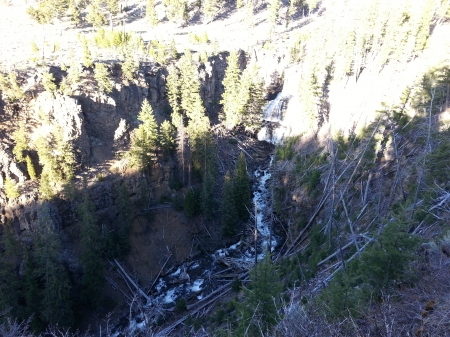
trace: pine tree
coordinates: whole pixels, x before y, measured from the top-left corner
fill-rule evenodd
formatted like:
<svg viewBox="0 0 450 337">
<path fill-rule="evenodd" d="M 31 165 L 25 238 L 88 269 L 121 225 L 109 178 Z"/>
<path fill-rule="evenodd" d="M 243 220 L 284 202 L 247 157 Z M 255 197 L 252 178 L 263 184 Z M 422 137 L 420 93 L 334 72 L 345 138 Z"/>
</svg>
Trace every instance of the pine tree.
<svg viewBox="0 0 450 337">
<path fill-rule="evenodd" d="M 24 93 L 20 87 L 18 83 L 16 74 L 14 72 L 10 72 L 7 76 L 0 72 L 0 89 L 3 93 L 4 97 L 5 95 L 8 102 L 15 102 L 20 100 L 24 98 Z"/>
<path fill-rule="evenodd" d="M 250 289 L 244 289 L 245 296 L 245 300 L 240 303 L 238 310 L 240 314 L 239 325 L 237 336 L 259 336 L 268 334 L 275 325 L 279 316 L 278 312 L 277 303 L 282 289 L 282 285 L 279 281 L 279 275 L 271 259 L 270 253 L 266 252 L 264 259 L 253 268 L 250 273 Z"/>
<path fill-rule="evenodd" d="M 109 12 L 113 15 L 117 15 L 119 12 L 119 0 L 106 0 L 106 7 Z"/>
<path fill-rule="evenodd" d="M 162 150 L 165 154 L 166 156 L 170 155 L 168 154 L 175 149 L 174 128 L 170 122 L 170 121 L 166 120 L 161 124 L 160 128 L 159 137 L 159 142 Z"/>
<path fill-rule="evenodd" d="M 205 18 L 207 23 L 213 21 L 216 14 L 218 10 L 221 6 L 221 4 L 219 0 L 204 0 L 202 3 L 202 12 Z"/>
<path fill-rule="evenodd" d="M 158 127 L 151 107 L 148 101 L 144 99 L 138 118 L 142 123 L 138 128 L 132 137 L 131 148 L 129 152 L 132 165 L 136 165 L 141 169 L 149 167 L 153 162 L 158 142 Z"/>
<path fill-rule="evenodd" d="M 181 82 L 180 80 L 181 102 L 181 108 L 185 111 L 187 118 L 193 119 L 192 115 L 197 113 L 202 114 L 204 113 L 203 103 L 200 96 L 200 81 L 199 81 L 197 68 L 193 61 L 191 52 L 188 50 L 186 50 L 184 55 L 181 60 L 180 64 Z"/>
<path fill-rule="evenodd" d="M 57 88 L 53 74 L 49 72 L 46 72 L 42 74 L 42 84 L 45 90 L 50 93 L 54 94 Z"/>
<path fill-rule="evenodd" d="M 251 192 L 249 180 L 247 172 L 246 162 L 244 154 L 241 152 L 237 161 L 234 173 L 233 188 L 234 198 L 238 216 L 243 219 L 249 219 L 249 211 L 251 203 Z"/>
<path fill-rule="evenodd" d="M 221 215 L 221 219 L 223 231 L 226 236 L 231 236 L 236 234 L 236 226 L 238 222 L 238 214 L 236 208 L 235 197 L 234 199 L 233 183 L 229 172 L 227 172 L 224 178 L 223 193 L 220 208 Z"/>
<path fill-rule="evenodd" d="M 28 154 L 26 157 L 26 162 L 28 175 L 29 175 L 31 180 L 36 180 L 37 178 L 37 176 L 35 168 L 31 158 Z"/>
<path fill-rule="evenodd" d="M 70 65 L 67 76 L 67 79 L 71 86 L 72 85 L 78 85 L 80 78 L 81 74 L 80 73 L 80 69 L 79 65 L 76 61 L 72 51 L 71 50 L 69 60 L 70 58 Z"/>
<path fill-rule="evenodd" d="M 109 93 L 113 90 L 113 86 L 111 82 L 108 77 L 108 70 L 106 66 L 104 64 L 100 63 L 96 63 L 95 66 L 94 72 L 94 76 L 97 82 L 99 90 L 102 92 Z"/>
<path fill-rule="evenodd" d="M 35 255 L 37 268 L 36 272 L 39 278 L 44 285 L 41 297 L 40 313 L 44 321 L 52 325 L 59 325 L 65 327 L 71 327 L 73 320 L 73 315 L 70 297 L 71 285 L 68 273 L 60 258 L 61 250 L 61 244 L 58 235 L 54 230 L 48 206 L 42 206 L 38 214 L 37 232 L 35 239 Z"/>
<path fill-rule="evenodd" d="M 225 124 L 228 129 L 232 129 L 239 123 L 242 106 L 239 97 L 240 97 L 239 82 L 240 71 L 238 63 L 238 55 L 236 51 L 232 51 L 226 60 L 228 64 L 223 81 L 223 85 L 225 89 L 220 102 L 223 106 L 224 115 L 225 119 Z"/>
<path fill-rule="evenodd" d="M 93 64 L 93 60 L 92 57 L 88 44 L 88 42 L 85 36 L 83 35 L 82 34 L 81 39 L 83 50 L 83 64 L 86 68 L 90 68 Z"/>
<path fill-rule="evenodd" d="M 255 23 L 254 20 L 254 7 L 253 0 L 247 0 L 246 3 L 246 21 L 250 29 L 254 28 Z"/>
<path fill-rule="evenodd" d="M 12 228 L 8 221 L 3 228 L 3 234 L 0 238 L 0 310 L 5 313 L 8 313 L 7 317 L 15 319 L 19 317 L 21 308 L 19 304 L 20 296 L 20 283 L 18 282 L 19 276 L 17 273 L 17 257 L 18 253 L 17 251 L 18 243 L 11 232 Z"/>
<path fill-rule="evenodd" d="M 20 193 L 16 183 L 14 183 L 12 179 L 8 177 L 7 177 L 4 182 L 4 190 L 7 198 L 10 199 L 15 199 L 19 197 L 20 195 Z"/>
<path fill-rule="evenodd" d="M 77 6 L 75 5 L 74 1 L 71 1 L 69 7 L 70 13 L 70 17 L 71 21 L 75 24 L 75 28 L 76 27 L 80 24 L 81 20 L 81 13 Z"/>
<path fill-rule="evenodd" d="M 172 115 L 176 115 L 180 113 L 181 106 L 180 105 L 180 99 L 181 95 L 180 90 L 180 85 L 179 72 L 177 68 L 171 63 L 168 67 L 168 75 L 166 79 L 166 84 L 167 98 L 169 103 L 172 110 Z M 172 118 L 172 122 L 176 128 L 179 128 L 179 123 Z"/>
<path fill-rule="evenodd" d="M 216 203 L 214 197 L 214 192 L 216 184 L 217 175 L 217 171 L 213 162 L 206 169 L 203 175 L 203 179 L 201 197 L 201 208 L 205 218 L 211 220 L 213 217 L 214 212 Z"/>
<path fill-rule="evenodd" d="M 178 58 L 178 53 L 175 42 L 174 38 L 173 37 L 170 44 L 169 53 L 169 58 L 173 60 L 177 60 Z"/>
<path fill-rule="evenodd" d="M 147 0 L 146 13 L 147 20 L 149 21 L 151 27 L 153 27 L 157 25 L 158 23 L 158 19 L 157 14 L 155 8 L 155 1 L 153 0 Z"/>
<path fill-rule="evenodd" d="M 255 63 L 251 63 L 244 71 L 241 77 L 240 86 L 240 100 L 243 107 L 242 111 L 241 122 L 244 126 L 247 132 L 254 133 L 260 129 L 262 123 L 264 100 L 263 82 L 258 73 L 258 69 Z"/>
<path fill-rule="evenodd" d="M 15 145 L 13 149 L 13 154 L 14 154 L 17 161 L 20 162 L 24 161 L 25 157 L 24 152 L 28 150 L 28 139 L 25 124 L 24 122 L 20 122 L 19 127 L 20 128 L 13 132 L 13 138 L 16 144 Z"/>
<path fill-rule="evenodd" d="M 25 247 L 24 252 L 24 274 L 22 283 L 22 287 L 24 292 L 25 302 L 24 317 L 31 318 L 30 326 L 32 330 L 36 331 L 44 329 L 43 323 L 40 317 L 39 317 L 41 301 L 42 301 L 42 293 L 39 287 L 39 281 L 38 268 L 34 257 L 31 251 L 31 248 Z"/>
<path fill-rule="evenodd" d="M 200 194 L 198 190 L 196 189 L 189 188 L 186 194 L 184 202 L 184 212 L 186 216 L 190 217 L 194 216 L 198 214 L 200 210 Z"/>
<path fill-rule="evenodd" d="M 125 54 L 125 57 L 124 61 L 121 66 L 122 66 L 122 77 L 125 79 L 129 80 L 133 80 L 135 74 L 139 67 L 139 63 L 135 60 L 131 51 L 132 50 L 127 50 Z"/>
<path fill-rule="evenodd" d="M 95 306 L 99 297 L 99 291 L 103 284 L 103 263 L 101 255 L 101 249 L 100 232 L 95 215 L 95 211 L 94 206 L 89 196 L 87 189 L 87 184 L 85 179 L 82 200 L 82 202 L 79 206 L 77 211 L 80 223 L 81 233 L 81 256 L 80 261 L 83 268 L 82 287 L 83 285 L 82 296 L 83 302 L 84 302 L 91 306 Z"/>
<path fill-rule="evenodd" d="M 270 1 L 269 10 L 269 21 L 272 26 L 275 26 L 277 22 L 277 20 L 279 16 L 279 12 L 282 5 L 282 4 L 281 0 L 272 0 Z"/>
<path fill-rule="evenodd" d="M 50 182 L 51 182 L 50 176 L 48 172 L 47 171 L 43 171 L 40 178 L 39 185 L 40 198 L 43 200 L 50 200 L 54 197 L 55 191 L 53 187 Z"/>
<path fill-rule="evenodd" d="M 95 0 L 93 1 L 92 1 L 88 8 L 88 13 L 86 17 L 86 20 L 90 23 L 96 28 L 99 28 L 107 24 L 107 20 L 105 15 L 100 9 L 100 1 L 96 0 Z"/>
<path fill-rule="evenodd" d="M 63 131 L 61 127 L 56 127 L 54 133 L 55 145 L 56 153 L 57 153 L 56 157 L 57 167 L 53 170 L 57 170 L 59 174 L 59 181 L 63 182 L 68 181 L 72 179 L 74 175 L 74 167 L 76 163 L 73 147 L 72 143 L 64 138 Z"/>
</svg>

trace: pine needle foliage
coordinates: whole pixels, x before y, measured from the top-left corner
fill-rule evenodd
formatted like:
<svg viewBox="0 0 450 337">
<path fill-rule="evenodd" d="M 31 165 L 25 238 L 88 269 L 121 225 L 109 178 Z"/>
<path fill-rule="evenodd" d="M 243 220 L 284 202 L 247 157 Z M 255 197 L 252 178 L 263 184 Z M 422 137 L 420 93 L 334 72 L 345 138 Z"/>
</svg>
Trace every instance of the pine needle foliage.
<svg viewBox="0 0 450 337">
<path fill-rule="evenodd" d="M 172 124 L 167 120 L 165 120 L 160 126 L 159 139 L 159 143 L 163 152 L 167 157 L 175 148 L 175 140 L 174 133 L 175 135 L 175 130 Z"/>
<path fill-rule="evenodd" d="M 4 190 L 7 198 L 10 199 L 15 199 L 19 197 L 20 195 L 20 193 L 16 183 L 14 183 L 12 179 L 8 177 L 8 178 L 5 179 L 4 184 Z"/>
<path fill-rule="evenodd" d="M 25 159 L 26 160 L 27 170 L 29 176 L 31 180 L 36 180 L 37 178 L 37 176 L 35 168 L 31 158 L 28 154 Z"/>
<path fill-rule="evenodd" d="M 181 98 L 180 85 L 179 72 L 177 68 L 171 63 L 168 67 L 168 75 L 166 79 L 166 84 L 167 98 L 169 103 L 172 110 L 172 115 L 176 115 L 180 113 L 181 107 L 180 102 Z M 179 123 L 175 122 L 172 116 L 172 122 L 178 129 Z"/>
<path fill-rule="evenodd" d="M 41 281 L 44 285 L 41 296 L 41 314 L 43 319 L 51 325 L 60 325 L 66 327 L 70 327 L 73 322 L 73 314 L 70 297 L 71 285 L 68 272 L 60 259 L 60 255 L 62 250 L 61 243 L 58 235 L 55 231 L 51 218 L 48 206 L 44 206 L 39 210 L 37 227 L 38 229 L 35 239 L 35 256 L 37 268 L 36 273 Z"/>
<path fill-rule="evenodd" d="M 142 169 L 150 167 L 153 162 L 158 143 L 158 126 L 154 116 L 153 110 L 147 99 L 142 102 L 141 110 L 138 116 L 138 120 L 142 122 L 137 129 L 134 134 L 131 141 L 131 147 L 129 153 L 131 164 L 132 166 L 136 166 Z"/>
<path fill-rule="evenodd" d="M 220 207 L 221 217 L 223 232 L 225 236 L 233 236 L 237 231 L 236 227 L 238 222 L 238 214 L 235 201 L 234 195 L 233 182 L 229 171 L 228 170 L 224 178 L 223 191 L 221 203 Z"/>
<path fill-rule="evenodd" d="M 2 91 L 3 97 L 6 101 L 11 102 L 15 102 L 19 101 L 24 98 L 25 94 L 18 83 L 17 79 L 17 75 L 13 72 L 8 73 L 8 75 L 4 75 L 0 70 L 0 90 Z"/>
<path fill-rule="evenodd" d="M 125 79 L 129 80 L 129 81 L 134 79 L 136 73 L 139 68 L 139 62 L 135 59 L 130 49 L 125 52 L 125 56 L 124 61 L 121 66 L 122 66 L 122 77 Z"/>
<path fill-rule="evenodd" d="M 279 298 L 282 288 L 279 275 L 275 265 L 272 261 L 270 252 L 266 252 L 263 261 L 261 261 L 250 271 L 250 289 L 244 288 L 245 299 L 238 305 L 238 311 L 240 315 L 238 328 L 235 332 L 237 337 L 246 336 L 250 337 L 255 336 L 268 335 L 276 324 L 279 317 L 278 311 L 279 307 Z"/>
<path fill-rule="evenodd" d="M 249 218 L 249 211 L 248 211 L 251 207 L 251 192 L 249 179 L 247 171 L 247 166 L 244 154 L 241 152 L 237 161 L 234 173 L 233 186 L 233 191 L 234 197 L 237 213 L 240 218 L 245 220 Z"/>
<path fill-rule="evenodd" d="M 54 94 L 57 89 L 57 88 L 53 74 L 49 72 L 46 72 L 42 74 L 42 84 L 47 92 Z"/>
<path fill-rule="evenodd" d="M 158 19 L 157 14 L 155 8 L 155 1 L 153 0 L 147 0 L 146 10 L 146 14 L 147 20 L 148 20 L 151 27 L 153 27 L 157 25 L 158 23 Z"/>
<path fill-rule="evenodd" d="M 101 63 L 96 63 L 95 66 L 94 72 L 94 76 L 97 82 L 99 90 L 105 93 L 109 93 L 113 90 L 113 86 L 111 82 L 108 77 L 109 72 L 108 69 L 105 64 Z"/>
<path fill-rule="evenodd" d="M 239 83 L 240 71 L 238 61 L 238 53 L 233 50 L 227 58 L 227 67 L 223 81 L 223 85 L 225 89 L 220 102 L 223 106 L 225 124 L 228 129 L 232 129 L 239 123 L 242 106 L 240 99 L 240 88 Z"/>
<path fill-rule="evenodd" d="M 17 161 L 20 162 L 24 161 L 25 159 L 24 153 L 29 149 L 29 145 L 28 144 L 29 142 L 27 134 L 26 127 L 24 122 L 21 122 L 18 129 L 13 133 L 13 138 L 15 142 L 15 145 L 13 149 L 13 154 L 14 154 Z"/>
<path fill-rule="evenodd" d="M 83 302 L 92 307 L 97 304 L 99 297 L 99 292 L 103 284 L 103 263 L 101 253 L 102 242 L 101 241 L 100 231 L 95 214 L 95 208 L 88 193 L 86 180 L 85 179 L 83 191 L 82 201 L 77 210 L 81 232 L 81 256 L 80 261 L 83 268 L 82 287 L 83 285 L 82 296 Z"/>
</svg>

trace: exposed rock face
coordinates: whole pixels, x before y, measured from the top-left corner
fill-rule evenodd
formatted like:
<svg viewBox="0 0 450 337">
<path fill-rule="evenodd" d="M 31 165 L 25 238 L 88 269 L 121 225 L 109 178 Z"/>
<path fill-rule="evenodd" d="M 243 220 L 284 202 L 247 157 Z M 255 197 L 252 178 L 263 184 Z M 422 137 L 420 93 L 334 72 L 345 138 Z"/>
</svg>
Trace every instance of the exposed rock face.
<svg viewBox="0 0 450 337">
<path fill-rule="evenodd" d="M 34 112 L 34 116 L 38 121 L 42 116 L 48 116 L 50 123 L 55 126 L 59 126 L 63 132 L 64 140 L 72 142 L 81 162 L 85 164 L 88 160 L 90 152 L 90 148 L 89 139 L 85 127 L 85 122 L 81 107 L 76 99 L 68 96 L 57 94 L 54 95 L 47 92 L 42 92 L 36 99 L 31 105 Z"/>
<path fill-rule="evenodd" d="M 16 163 L 11 152 L 11 150 L 6 143 L 0 143 L 0 187 L 4 187 L 4 180 L 8 178 L 11 179 L 17 183 L 23 183 L 26 179 L 26 172 L 23 166 Z"/>
</svg>

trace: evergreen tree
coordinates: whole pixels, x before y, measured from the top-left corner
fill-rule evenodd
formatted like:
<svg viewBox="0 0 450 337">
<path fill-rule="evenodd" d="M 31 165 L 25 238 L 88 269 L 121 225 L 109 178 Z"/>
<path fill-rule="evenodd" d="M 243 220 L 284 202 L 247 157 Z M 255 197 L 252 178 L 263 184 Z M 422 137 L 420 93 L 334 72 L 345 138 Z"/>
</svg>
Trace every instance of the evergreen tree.
<svg viewBox="0 0 450 337">
<path fill-rule="evenodd" d="M 277 304 L 282 288 L 278 273 L 271 259 L 270 253 L 266 252 L 264 259 L 253 268 L 250 273 L 250 289 L 244 289 L 245 296 L 245 300 L 241 302 L 238 308 L 240 315 L 238 330 L 236 336 L 259 336 L 268 334 L 276 324 L 279 316 L 278 311 Z"/>
<path fill-rule="evenodd" d="M 59 173 L 60 181 L 68 181 L 72 179 L 74 175 L 74 166 L 76 163 L 72 142 L 64 139 L 63 131 L 61 127 L 57 127 L 54 133 L 55 137 L 55 147 L 57 155 L 56 158 L 58 168 L 56 169 Z"/>
<path fill-rule="evenodd" d="M 155 1 L 153 0 L 147 0 L 146 11 L 146 15 L 147 19 L 149 22 L 151 27 L 153 27 L 157 25 L 158 23 L 158 19 L 157 14 L 155 8 Z"/>
<path fill-rule="evenodd" d="M 24 98 L 24 93 L 20 87 L 18 83 L 16 74 L 14 72 L 10 72 L 7 76 L 0 72 L 0 89 L 8 102 L 15 102 L 20 100 Z"/>
<path fill-rule="evenodd" d="M 35 260 L 30 248 L 25 247 L 24 252 L 24 274 L 22 284 L 25 299 L 25 303 L 24 318 L 31 318 L 30 326 L 32 330 L 36 331 L 40 331 L 44 328 L 42 320 L 39 314 L 40 312 L 40 307 L 42 300 L 42 294 L 39 285 L 40 282 L 38 272 L 38 267 Z"/>
<path fill-rule="evenodd" d="M 220 208 L 221 215 L 221 219 L 223 231 L 226 236 L 231 236 L 236 234 L 236 226 L 238 222 L 238 215 L 234 196 L 233 183 L 229 172 L 227 170 L 224 180 L 223 189 L 223 193 Z"/>
<path fill-rule="evenodd" d="M 180 80 L 181 102 L 181 108 L 185 111 L 187 118 L 193 119 L 193 114 L 204 114 L 204 109 L 203 104 L 200 95 L 200 81 L 199 81 L 197 68 L 193 61 L 191 52 L 188 50 L 186 50 L 184 55 L 181 60 L 180 64 L 181 82 Z"/>
<path fill-rule="evenodd" d="M 139 67 L 139 64 L 135 59 L 131 51 L 132 50 L 127 50 L 125 54 L 125 58 L 124 61 L 121 66 L 122 66 L 122 77 L 125 79 L 129 80 L 133 80 L 134 77 Z"/>
<path fill-rule="evenodd" d="M 217 173 L 215 167 L 209 167 L 204 174 L 203 179 L 201 197 L 201 208 L 205 218 L 209 220 L 213 219 L 213 216 L 215 207 L 214 192 L 216 184 Z"/>
<path fill-rule="evenodd" d="M 111 82 L 108 77 L 108 70 L 106 66 L 104 64 L 100 63 L 96 63 L 95 66 L 94 72 L 94 76 L 97 82 L 99 90 L 102 92 L 109 93 L 113 90 L 113 86 Z"/>
<path fill-rule="evenodd" d="M 184 203 L 184 212 L 186 216 L 190 217 L 194 216 L 198 214 L 200 210 L 200 194 L 198 190 L 196 189 L 189 188 L 187 192 L 186 193 Z"/>
<path fill-rule="evenodd" d="M 25 157 L 24 152 L 28 150 L 28 139 L 25 124 L 24 122 L 20 122 L 19 127 L 20 128 L 13 132 L 13 138 L 16 144 L 15 145 L 13 149 L 13 154 L 14 154 L 17 161 L 20 162 L 24 161 Z"/>
<path fill-rule="evenodd" d="M 158 142 L 158 127 L 151 107 L 148 101 L 144 99 L 138 118 L 142 123 L 135 132 L 132 138 L 130 152 L 131 161 L 132 165 L 136 165 L 140 168 L 143 169 L 150 166 L 153 162 Z"/>
<path fill-rule="evenodd" d="M 215 16 L 217 13 L 222 4 L 219 0 L 204 0 L 202 3 L 202 12 L 205 18 L 207 23 L 213 21 Z"/>
<path fill-rule="evenodd" d="M 173 37 L 170 44 L 169 53 L 169 58 L 173 60 L 177 60 L 178 56 L 178 52 L 176 46 L 174 38 Z"/>
<path fill-rule="evenodd" d="M 251 204 L 251 192 L 249 180 L 247 172 L 246 160 L 244 154 L 241 152 L 237 161 L 234 173 L 233 188 L 234 198 L 238 216 L 245 220 L 249 218 L 249 211 Z"/>
<path fill-rule="evenodd" d="M 166 84 L 167 98 L 169 103 L 172 110 L 172 115 L 179 114 L 181 109 L 180 104 L 180 85 L 179 72 L 177 68 L 171 63 L 168 67 L 168 75 L 166 79 Z M 179 123 L 172 118 L 172 122 L 177 129 L 179 127 Z"/>
<path fill-rule="evenodd" d="M 28 175 L 29 175 L 31 180 L 36 180 L 37 178 L 37 176 L 34 165 L 30 156 L 28 154 L 26 157 L 26 162 Z"/>
<path fill-rule="evenodd" d="M 20 307 L 19 303 L 20 289 L 19 276 L 16 271 L 17 251 L 18 244 L 13 236 L 9 222 L 8 221 L 3 230 L 3 234 L 0 240 L 0 311 L 7 313 L 7 317 L 15 319 L 20 317 Z"/>
<path fill-rule="evenodd" d="M 80 78 L 81 74 L 80 73 L 80 69 L 79 65 L 76 61 L 72 50 L 70 53 L 70 66 L 68 70 L 67 79 L 68 83 L 72 85 L 78 85 Z"/>
<path fill-rule="evenodd" d="M 278 17 L 279 17 L 279 12 L 281 8 L 282 4 L 281 0 L 271 0 L 269 6 L 269 20 L 271 25 L 274 26 L 276 25 Z"/>
<path fill-rule="evenodd" d="M 86 20 L 90 23 L 96 28 L 99 28 L 107 24 L 107 20 L 105 14 L 101 11 L 100 6 L 100 2 L 99 0 L 96 0 L 92 1 L 88 8 L 88 13 L 86 17 Z"/>
<path fill-rule="evenodd" d="M 54 81 L 55 81 L 53 74 L 49 72 L 44 72 L 42 75 L 42 84 L 45 90 L 50 93 L 54 94 L 55 90 L 56 92 L 57 87 Z"/>
<path fill-rule="evenodd" d="M 223 106 L 225 120 L 225 124 L 228 129 L 232 129 L 239 123 L 242 106 L 240 99 L 240 92 L 239 81 L 240 71 L 238 63 L 238 55 L 236 51 L 232 51 L 226 60 L 228 64 L 223 81 L 223 85 L 225 89 L 220 102 Z"/>
<path fill-rule="evenodd" d="M 68 5 L 68 0 L 44 0 L 39 3 L 37 8 L 32 7 L 28 7 L 27 12 L 30 16 L 40 24 L 44 24 L 51 23 L 55 19 L 61 19 L 67 11 Z"/>
<path fill-rule="evenodd" d="M 246 20 L 248 25 L 250 29 L 254 28 L 255 23 L 254 20 L 254 5 L 253 0 L 247 0 L 246 3 Z"/>
<path fill-rule="evenodd" d="M 115 225 L 107 231 L 104 238 L 105 244 L 104 243 L 105 254 L 108 259 L 115 258 L 124 258 L 129 253 L 131 246 L 130 248 L 129 234 L 133 218 L 132 213 L 132 205 L 130 201 L 130 193 L 126 185 L 122 183 L 115 190 L 115 204 L 117 212 L 117 221 Z"/>
<path fill-rule="evenodd" d="M 20 195 L 19 188 L 18 190 L 17 184 L 15 184 L 11 178 L 7 177 L 4 182 L 4 190 L 7 198 L 10 199 L 15 199 L 19 197 Z"/>
<path fill-rule="evenodd" d="M 70 13 L 70 17 L 71 21 L 75 24 L 75 28 L 76 27 L 80 24 L 81 20 L 81 13 L 80 11 L 73 1 L 71 1 L 69 7 Z"/>
<path fill-rule="evenodd" d="M 263 108 L 265 104 L 263 86 L 264 86 L 263 82 L 258 73 L 258 69 L 255 63 L 253 63 L 245 69 L 241 77 L 240 86 L 240 100 L 243 107 L 242 111 L 241 122 L 244 126 L 247 132 L 254 133 L 261 128 L 263 113 Z"/>
<path fill-rule="evenodd" d="M 174 128 L 170 122 L 170 121 L 166 120 L 161 124 L 160 128 L 159 137 L 159 142 L 162 150 L 165 154 L 166 156 L 170 154 L 169 153 L 175 149 Z"/>
<path fill-rule="evenodd" d="M 36 274 L 44 286 L 42 290 L 41 297 L 40 313 L 43 320 L 53 326 L 58 325 L 66 327 L 71 327 L 73 320 L 73 313 L 71 307 L 71 301 L 70 297 L 71 285 L 68 273 L 60 258 L 61 250 L 61 244 L 58 235 L 54 230 L 49 210 L 47 206 L 42 206 L 38 214 L 37 231 L 35 241 Z"/>
<path fill-rule="evenodd" d="M 119 0 L 106 0 L 106 7 L 109 12 L 113 15 L 117 15 L 119 12 Z"/>
<path fill-rule="evenodd" d="M 83 48 L 83 64 L 86 68 L 90 68 L 93 64 L 93 60 L 92 57 L 88 44 L 88 42 L 85 36 L 83 34 L 81 37 L 81 40 Z"/>
<path fill-rule="evenodd" d="M 101 255 L 101 246 L 99 226 L 97 224 L 94 206 L 88 194 L 86 181 L 84 181 L 84 187 L 82 201 L 77 210 L 81 232 L 81 256 L 80 261 L 83 268 L 82 287 L 83 285 L 82 296 L 83 302 L 91 306 L 95 306 L 97 304 L 99 297 L 99 291 L 103 284 L 103 263 Z"/>
<path fill-rule="evenodd" d="M 164 0 L 163 3 L 166 9 L 166 12 L 168 20 L 178 24 L 182 24 L 184 22 L 188 20 L 188 7 L 187 0 Z"/>
</svg>

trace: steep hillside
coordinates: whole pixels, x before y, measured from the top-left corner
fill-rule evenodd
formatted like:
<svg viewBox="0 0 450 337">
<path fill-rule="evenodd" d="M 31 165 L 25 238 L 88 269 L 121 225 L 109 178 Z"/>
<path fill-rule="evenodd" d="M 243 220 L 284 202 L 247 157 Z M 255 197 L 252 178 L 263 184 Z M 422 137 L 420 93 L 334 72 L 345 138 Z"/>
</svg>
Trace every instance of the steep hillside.
<svg viewBox="0 0 450 337">
<path fill-rule="evenodd" d="M 446 1 L 381 0 L 236 2 L 169 0 L 160 2 L 43 0 L 0 4 L 0 38 L 3 42 L 0 75 L 0 334 L 11 336 L 72 335 L 77 328 L 87 335 L 198 336 L 447 336 L 448 288 L 450 173 L 450 101 L 450 4 Z"/>
</svg>

